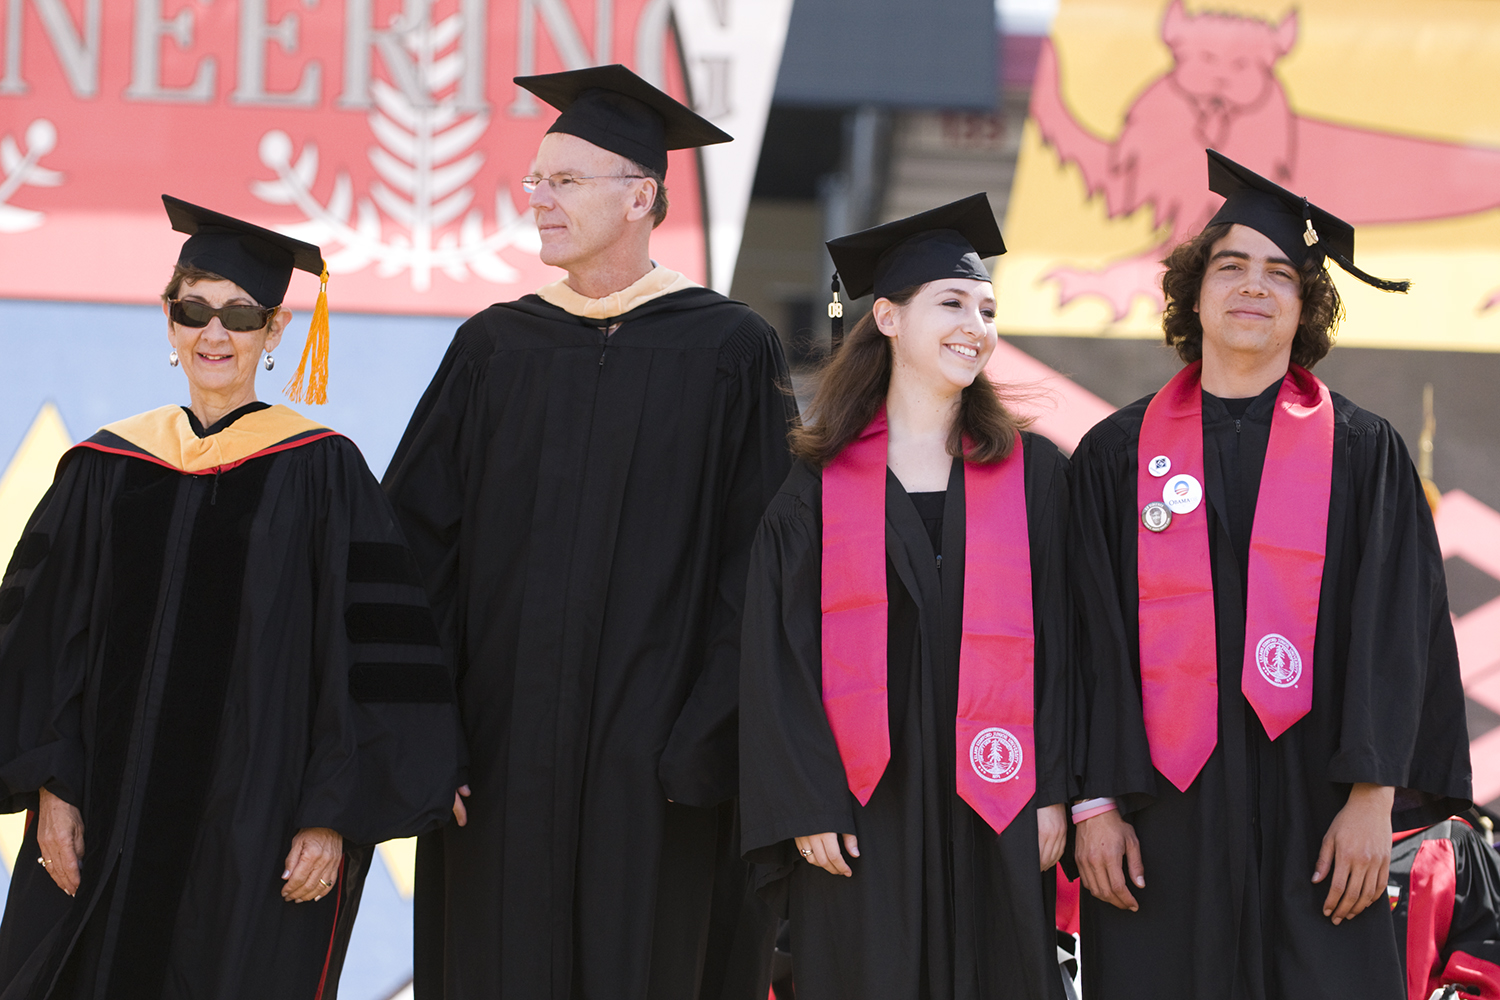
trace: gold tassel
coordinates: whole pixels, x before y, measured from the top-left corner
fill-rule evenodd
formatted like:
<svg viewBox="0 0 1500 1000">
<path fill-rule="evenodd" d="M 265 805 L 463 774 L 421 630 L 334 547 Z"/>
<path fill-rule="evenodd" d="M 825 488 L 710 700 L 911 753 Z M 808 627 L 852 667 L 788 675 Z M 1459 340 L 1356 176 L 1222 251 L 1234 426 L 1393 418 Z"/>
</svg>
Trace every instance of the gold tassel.
<svg viewBox="0 0 1500 1000">
<path fill-rule="evenodd" d="M 320 289 L 299 366 L 283 391 L 292 402 L 304 402 L 302 379 L 311 359 L 305 403 L 320 405 L 327 402 L 328 363 L 329 355 L 329 322 L 327 298 L 327 286 L 329 275 L 325 265 L 320 277 Z"/>
</svg>

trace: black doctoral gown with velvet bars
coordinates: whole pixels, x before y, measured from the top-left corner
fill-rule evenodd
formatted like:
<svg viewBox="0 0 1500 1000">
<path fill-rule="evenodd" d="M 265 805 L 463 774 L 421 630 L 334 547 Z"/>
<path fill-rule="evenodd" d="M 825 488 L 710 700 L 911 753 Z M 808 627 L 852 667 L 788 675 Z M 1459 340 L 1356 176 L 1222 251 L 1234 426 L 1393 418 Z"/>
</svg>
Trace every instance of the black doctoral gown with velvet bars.
<svg viewBox="0 0 1500 1000">
<path fill-rule="evenodd" d="M 765 892 L 791 919 L 793 975 L 799 1000 L 1003 1000 L 1063 996 L 1056 955 L 1054 873 L 1040 871 L 1036 808 L 1068 799 L 1067 691 L 1071 620 L 1064 554 L 1068 500 L 1065 461 L 1049 440 L 1023 434 L 1035 636 L 1035 797 L 999 835 L 956 792 L 955 731 L 964 589 L 965 516 L 963 463 L 955 460 L 943 506 L 941 569 L 923 519 L 893 473 L 886 473 L 889 764 L 865 807 L 853 796 L 822 702 L 821 630 L 822 474 L 800 461 L 768 510 L 754 548 L 746 604 L 741 703 L 742 817 L 747 858 L 764 866 Z M 793 837 L 830 831 L 857 835 L 861 857 L 848 859 L 853 877 L 835 876 L 800 859 Z"/>
<path fill-rule="evenodd" d="M 1182 793 L 1153 768 L 1142 718 L 1137 609 L 1137 441 L 1148 399 L 1139 400 L 1096 425 L 1074 451 L 1070 569 L 1082 622 L 1079 663 L 1083 796 L 1116 796 L 1140 840 L 1147 887 L 1133 890 L 1140 912 L 1122 911 L 1082 893 L 1084 987 L 1092 999 L 1214 997 L 1229 1000 L 1295 1000 L 1334 997 L 1392 1000 L 1405 996 L 1389 906 L 1378 903 L 1337 927 L 1321 914 L 1329 883 L 1311 883 L 1322 839 L 1356 781 L 1412 789 L 1415 807 L 1396 817 L 1397 829 L 1435 821 L 1464 807 L 1471 790 L 1463 698 L 1440 551 L 1430 510 L 1404 444 L 1389 423 L 1334 393 L 1335 421 L 1328 535 L 1312 667 L 1312 710 L 1272 743 L 1241 690 L 1247 553 L 1278 383 L 1248 403 L 1203 396 L 1205 485 L 1217 631 L 1218 743 L 1196 780 Z"/>
<path fill-rule="evenodd" d="M 748 307 L 694 286 L 662 295 L 607 321 L 584 319 L 533 296 L 482 311 L 461 326 L 409 426 L 384 481 L 428 583 L 445 642 L 456 655 L 460 706 L 469 748 L 468 821 L 419 840 L 417 878 L 417 997 L 455 1000 L 692 997 L 702 964 L 718 847 L 733 839 L 731 799 L 735 796 L 740 613 L 748 552 L 760 515 L 790 468 L 785 435 L 796 414 L 776 333 Z"/>
<path fill-rule="evenodd" d="M 450 810 L 462 752 L 450 678 L 419 577 L 387 501 L 353 443 L 282 408 L 252 404 L 204 432 L 181 408 L 167 407 L 111 426 L 65 455 L 52 487 L 28 523 L 0 590 L 0 809 L 35 809 L 42 786 L 80 809 L 85 826 L 81 889 L 70 899 L 39 866 L 35 814 L 29 820 L 0 930 L 0 997 L 106 1000 L 250 1000 L 331 997 L 374 842 L 433 828 Z M 338 888 L 315 903 L 291 904 L 280 897 L 285 859 L 298 829 L 329 827 L 345 837 L 345 864 Z"/>
</svg>

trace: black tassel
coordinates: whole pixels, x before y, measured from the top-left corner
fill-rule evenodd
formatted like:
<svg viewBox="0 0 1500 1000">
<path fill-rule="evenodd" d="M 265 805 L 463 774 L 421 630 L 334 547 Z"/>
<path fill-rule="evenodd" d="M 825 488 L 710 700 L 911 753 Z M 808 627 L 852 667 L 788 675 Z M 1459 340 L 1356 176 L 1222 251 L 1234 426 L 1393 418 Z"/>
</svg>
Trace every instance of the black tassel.
<svg viewBox="0 0 1500 1000">
<path fill-rule="evenodd" d="M 838 275 L 835 271 L 831 283 L 832 300 L 827 308 L 831 329 L 831 351 L 837 350 L 843 338 L 843 305 L 839 298 L 840 284 Z"/>
<path fill-rule="evenodd" d="M 1341 255 L 1330 255 L 1342 268 L 1355 277 L 1372 286 L 1385 291 L 1398 292 L 1404 293 L 1410 290 L 1411 284 L 1410 280 L 1388 280 L 1375 277 L 1355 266 L 1352 261 Z"/>
</svg>

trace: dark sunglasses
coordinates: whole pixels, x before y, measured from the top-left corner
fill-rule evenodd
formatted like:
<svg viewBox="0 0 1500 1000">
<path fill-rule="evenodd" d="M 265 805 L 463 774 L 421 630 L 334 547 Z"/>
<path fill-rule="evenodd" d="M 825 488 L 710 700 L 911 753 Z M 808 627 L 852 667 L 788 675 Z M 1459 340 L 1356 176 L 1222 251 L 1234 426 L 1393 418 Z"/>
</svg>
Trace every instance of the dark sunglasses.
<svg viewBox="0 0 1500 1000">
<path fill-rule="evenodd" d="M 226 305 L 217 309 L 200 301 L 180 299 L 171 299 L 169 303 L 169 314 L 172 321 L 185 327 L 202 329 L 216 316 L 226 330 L 234 332 L 250 332 L 264 328 L 276 311 L 276 307 L 265 308 L 246 305 Z"/>
</svg>

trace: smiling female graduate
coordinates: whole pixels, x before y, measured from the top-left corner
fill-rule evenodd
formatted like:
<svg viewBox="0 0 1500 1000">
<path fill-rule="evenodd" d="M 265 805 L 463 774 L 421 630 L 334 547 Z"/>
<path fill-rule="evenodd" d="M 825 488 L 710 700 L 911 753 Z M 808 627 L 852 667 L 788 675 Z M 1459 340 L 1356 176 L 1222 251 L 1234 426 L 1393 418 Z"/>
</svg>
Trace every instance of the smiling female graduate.
<svg viewBox="0 0 1500 1000">
<path fill-rule="evenodd" d="M 1073 517 L 1070 573 L 1081 618 L 1079 683 L 1084 802 L 1074 804 L 1081 878 L 1084 987 L 1092 1000 L 1198 997 L 1255 1000 L 1343 997 L 1394 1000 L 1406 996 L 1386 897 L 1395 801 L 1397 830 L 1423 826 L 1463 809 L 1471 793 L 1464 706 L 1439 544 L 1419 476 L 1390 423 L 1333 392 L 1308 370 L 1329 352 L 1341 306 L 1326 260 L 1380 289 L 1404 291 L 1407 285 L 1373 278 L 1355 267 L 1353 227 L 1210 149 L 1209 186 L 1227 200 L 1202 233 L 1175 249 L 1167 261 L 1165 335 L 1185 366 L 1162 390 L 1109 416 L 1086 435 L 1072 457 Z"/>
<path fill-rule="evenodd" d="M 64 455 L 52 487 L 32 516 L 0 586 L 0 810 L 28 810 L 25 836 L 0 927 L 0 997 L 18 998 L 248 998 L 332 996 L 373 843 L 426 830 L 447 816 L 460 777 L 458 730 L 450 679 L 420 580 L 388 502 L 351 441 L 285 408 L 256 401 L 255 378 L 292 316 L 281 304 L 294 267 L 326 275 L 318 248 L 164 195 L 172 227 L 189 235 L 163 298 L 172 363 L 186 375 L 190 406 L 167 406 L 110 425 Z M 327 323 L 322 300 L 313 324 Z"/>
<path fill-rule="evenodd" d="M 1070 613 L 1064 577 L 1065 461 L 1051 442 L 1025 431 L 983 371 L 996 345 L 994 292 L 980 258 L 1005 252 L 985 195 L 981 194 L 827 244 L 850 296 L 875 292 L 874 306 L 836 349 L 793 446 L 799 460 L 767 511 L 752 553 L 745 612 L 741 700 L 741 794 L 745 856 L 768 867 L 767 887 L 790 915 L 796 993 L 811 1000 L 1060 997 L 1050 871 L 1063 851 L 1067 785 L 1065 695 Z"/>
</svg>

